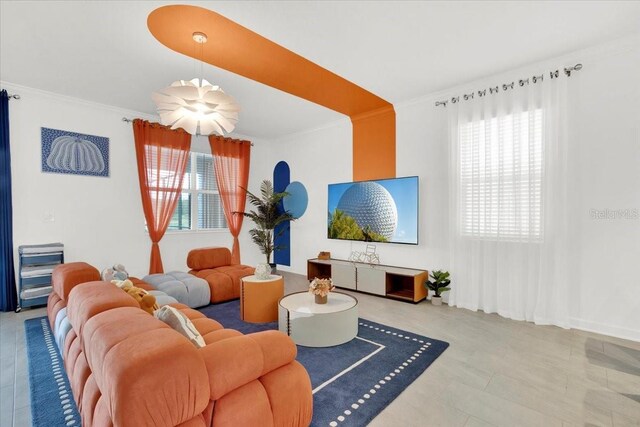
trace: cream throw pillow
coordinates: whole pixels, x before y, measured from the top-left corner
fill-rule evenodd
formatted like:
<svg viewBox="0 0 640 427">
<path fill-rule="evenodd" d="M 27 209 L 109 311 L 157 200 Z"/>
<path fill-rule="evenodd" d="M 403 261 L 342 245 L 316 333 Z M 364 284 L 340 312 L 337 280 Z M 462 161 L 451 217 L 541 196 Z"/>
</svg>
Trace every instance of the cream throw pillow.
<svg viewBox="0 0 640 427">
<path fill-rule="evenodd" d="M 165 323 L 178 332 L 186 337 L 198 348 L 203 348 L 206 344 L 203 337 L 195 327 L 189 318 L 177 309 L 166 305 L 154 312 L 154 316 Z"/>
</svg>

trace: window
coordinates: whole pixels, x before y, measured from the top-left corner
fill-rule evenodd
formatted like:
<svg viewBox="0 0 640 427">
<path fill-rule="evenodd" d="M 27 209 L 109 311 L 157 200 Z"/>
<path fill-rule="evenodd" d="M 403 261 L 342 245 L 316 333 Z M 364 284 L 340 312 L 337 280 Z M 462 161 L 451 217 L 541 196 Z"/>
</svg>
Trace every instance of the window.
<svg viewBox="0 0 640 427">
<path fill-rule="evenodd" d="M 212 155 L 201 153 L 190 153 L 190 157 L 186 167 L 183 182 L 183 191 L 169 225 L 168 230 L 205 230 L 226 229 L 227 227 L 221 200 L 216 184 L 214 164 Z"/>
<path fill-rule="evenodd" d="M 541 108 L 521 113 L 507 115 L 462 124 L 459 129 L 460 193 L 461 234 L 465 236 L 501 240 L 541 240 L 543 236 L 542 214 L 543 142 L 543 113 Z"/>
</svg>

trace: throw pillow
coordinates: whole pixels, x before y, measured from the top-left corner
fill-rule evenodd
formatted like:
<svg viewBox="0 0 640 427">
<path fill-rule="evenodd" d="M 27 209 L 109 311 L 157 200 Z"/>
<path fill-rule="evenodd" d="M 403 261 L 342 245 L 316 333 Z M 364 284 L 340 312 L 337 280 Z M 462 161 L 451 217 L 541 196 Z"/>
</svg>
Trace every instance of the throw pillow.
<svg viewBox="0 0 640 427">
<path fill-rule="evenodd" d="M 198 348 L 203 348 L 206 344 L 203 337 L 195 327 L 189 318 L 177 309 L 171 306 L 165 305 L 154 312 L 155 317 L 162 321 L 187 338 Z"/>
</svg>

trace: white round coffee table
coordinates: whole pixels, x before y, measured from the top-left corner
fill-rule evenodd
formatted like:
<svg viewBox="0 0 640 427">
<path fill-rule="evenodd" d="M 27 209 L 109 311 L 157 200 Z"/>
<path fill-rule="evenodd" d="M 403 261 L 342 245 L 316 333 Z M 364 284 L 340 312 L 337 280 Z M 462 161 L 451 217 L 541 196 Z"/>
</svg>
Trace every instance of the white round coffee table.
<svg viewBox="0 0 640 427">
<path fill-rule="evenodd" d="M 339 292 L 331 292 L 328 297 L 328 302 L 324 304 L 315 304 L 314 295 L 308 292 L 298 292 L 283 297 L 279 302 L 279 330 L 290 336 L 296 344 L 311 347 L 325 347 L 334 346 L 346 343 L 356 337 L 358 330 L 358 301 L 353 296 Z"/>
</svg>

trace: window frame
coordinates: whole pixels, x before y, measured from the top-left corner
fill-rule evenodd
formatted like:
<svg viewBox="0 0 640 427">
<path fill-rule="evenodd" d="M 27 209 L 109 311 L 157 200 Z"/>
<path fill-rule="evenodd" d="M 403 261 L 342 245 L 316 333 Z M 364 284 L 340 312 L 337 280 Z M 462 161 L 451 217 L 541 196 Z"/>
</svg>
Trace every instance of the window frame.
<svg viewBox="0 0 640 427">
<path fill-rule="evenodd" d="M 211 190 L 197 189 L 197 155 L 213 156 L 207 153 L 195 151 L 190 151 L 188 165 L 190 166 L 190 170 L 184 172 L 189 175 L 189 184 L 188 188 L 184 188 L 184 183 L 181 191 L 181 195 L 187 193 L 190 197 L 190 228 L 185 228 L 181 229 L 168 227 L 165 234 L 179 234 L 202 233 L 229 233 L 228 225 L 223 228 L 198 228 L 198 194 L 207 194 L 220 195 L 219 190 Z"/>
</svg>

